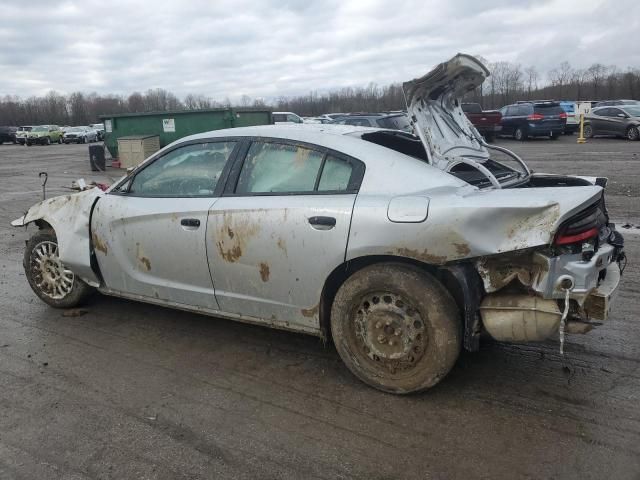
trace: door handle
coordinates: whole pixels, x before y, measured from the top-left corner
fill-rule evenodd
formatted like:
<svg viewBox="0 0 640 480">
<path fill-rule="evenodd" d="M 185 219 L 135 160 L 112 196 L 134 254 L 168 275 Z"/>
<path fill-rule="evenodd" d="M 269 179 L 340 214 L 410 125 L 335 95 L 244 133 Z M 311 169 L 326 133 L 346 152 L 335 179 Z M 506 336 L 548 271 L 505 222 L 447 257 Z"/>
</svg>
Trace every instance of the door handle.
<svg viewBox="0 0 640 480">
<path fill-rule="evenodd" d="M 200 225 L 200 220 L 191 218 L 183 218 L 185 219 L 181 219 L 180 224 L 183 226 L 187 227 L 198 228 Z"/>
<path fill-rule="evenodd" d="M 310 225 L 314 228 L 318 230 L 328 230 L 333 228 L 336 224 L 336 220 L 334 217 L 322 216 L 313 216 L 308 219 Z"/>
</svg>

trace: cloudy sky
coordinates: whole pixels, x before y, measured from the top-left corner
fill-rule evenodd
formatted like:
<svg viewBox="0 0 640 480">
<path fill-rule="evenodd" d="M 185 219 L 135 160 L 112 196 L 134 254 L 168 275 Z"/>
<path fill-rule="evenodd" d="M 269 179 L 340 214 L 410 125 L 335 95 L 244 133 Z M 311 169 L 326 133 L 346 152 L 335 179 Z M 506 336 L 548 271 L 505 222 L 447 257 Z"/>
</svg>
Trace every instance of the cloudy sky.
<svg viewBox="0 0 640 480">
<path fill-rule="evenodd" d="M 420 76 L 435 64 L 459 52 L 478 54 L 491 61 L 511 61 L 536 66 L 542 73 L 567 59 L 575 68 L 599 62 L 620 67 L 640 67 L 638 0 L 467 0 L 461 1 L 399 0 L 259 0 L 187 0 L 173 1 L 85 0 L 79 1 L 31 0 L 27 2 L 2 0 L 0 32 L 0 94 L 27 96 L 54 90 L 63 93 L 77 91 L 124 94 L 160 87 L 181 95 L 198 92 L 219 100 L 249 95 L 253 98 L 287 96 L 373 82 L 382 85 Z"/>
</svg>

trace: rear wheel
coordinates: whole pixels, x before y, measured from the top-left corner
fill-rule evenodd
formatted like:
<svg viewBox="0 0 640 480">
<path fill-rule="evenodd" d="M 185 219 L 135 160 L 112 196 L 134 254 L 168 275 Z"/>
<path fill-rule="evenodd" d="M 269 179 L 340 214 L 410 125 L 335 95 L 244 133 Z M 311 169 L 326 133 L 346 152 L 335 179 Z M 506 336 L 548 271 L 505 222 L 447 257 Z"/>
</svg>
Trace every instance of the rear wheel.
<svg viewBox="0 0 640 480">
<path fill-rule="evenodd" d="M 626 134 L 626 138 L 633 141 L 638 140 L 640 137 L 640 133 L 637 127 L 632 126 L 627 129 Z"/>
<path fill-rule="evenodd" d="M 383 263 L 367 267 L 353 274 L 339 289 L 334 300 L 331 312 L 331 322 L 332 336 L 338 352 L 344 362 L 354 375 L 367 384 L 383 391 L 394 393 L 410 393 L 430 388 L 439 382 L 453 366 L 459 354 L 461 345 L 459 313 L 456 304 L 446 289 L 432 276 L 417 267 L 400 263 Z"/>
<path fill-rule="evenodd" d="M 70 308 L 78 305 L 92 293 L 93 289 L 79 278 L 59 260 L 57 239 L 53 230 L 40 230 L 28 240 L 23 261 L 25 273 L 32 290 L 46 303 L 57 308 Z"/>
<path fill-rule="evenodd" d="M 514 138 L 519 141 L 523 141 L 527 139 L 527 134 L 523 128 L 522 127 L 518 127 L 515 131 L 514 134 Z"/>
<path fill-rule="evenodd" d="M 594 133 L 591 125 L 587 124 L 588 125 L 584 125 L 583 134 L 585 138 L 593 138 Z"/>
</svg>

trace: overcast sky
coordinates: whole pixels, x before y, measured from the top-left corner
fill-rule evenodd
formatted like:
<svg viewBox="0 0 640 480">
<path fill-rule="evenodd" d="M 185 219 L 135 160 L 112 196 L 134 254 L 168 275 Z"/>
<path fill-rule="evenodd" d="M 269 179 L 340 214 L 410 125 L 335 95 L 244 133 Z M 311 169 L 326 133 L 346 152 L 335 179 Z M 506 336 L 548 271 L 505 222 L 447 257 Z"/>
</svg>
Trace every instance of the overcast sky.
<svg viewBox="0 0 640 480">
<path fill-rule="evenodd" d="M 480 1 L 379 0 L 361 1 L 339 0 L 199 0 L 159 1 L 89 0 L 57 2 L 53 0 L 2 1 L 0 32 L 0 94 L 27 96 L 54 90 L 63 93 L 75 91 L 124 94 L 160 87 L 178 94 L 201 93 L 218 100 L 248 95 L 252 98 L 286 96 L 374 82 L 381 85 L 422 76 L 429 68 L 459 52 L 481 55 L 490 61 L 506 60 L 536 66 L 542 73 L 567 59 L 573 67 L 584 67 L 596 62 L 622 67 L 640 67 L 640 15 L 637 0 L 488 0 Z"/>
</svg>

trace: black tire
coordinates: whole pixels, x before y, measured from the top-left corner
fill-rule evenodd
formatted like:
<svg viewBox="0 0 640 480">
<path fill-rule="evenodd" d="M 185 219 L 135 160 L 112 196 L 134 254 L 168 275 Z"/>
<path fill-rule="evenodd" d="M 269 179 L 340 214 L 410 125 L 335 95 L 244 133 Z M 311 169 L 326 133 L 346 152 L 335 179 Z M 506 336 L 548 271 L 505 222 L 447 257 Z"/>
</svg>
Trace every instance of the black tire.
<svg viewBox="0 0 640 480">
<path fill-rule="evenodd" d="M 56 308 L 71 308 L 79 305 L 95 291 L 88 285 L 63 266 L 57 259 L 57 253 L 55 255 L 40 256 L 43 251 L 51 251 L 53 244 L 57 252 L 57 239 L 53 230 L 48 229 L 35 232 L 28 241 L 26 247 L 23 260 L 23 265 L 27 279 L 32 289 L 40 299 L 49 305 Z M 56 282 L 64 284 L 59 291 L 54 290 L 52 286 Z M 46 273 L 41 269 L 49 268 Z"/>
<path fill-rule="evenodd" d="M 85 144 L 87 143 L 87 139 L 86 136 L 84 137 L 82 137 L 82 143 Z"/>
<path fill-rule="evenodd" d="M 44 141 L 45 146 L 46 145 L 50 145 L 52 142 L 51 143 L 51 138 L 47 136 Z"/>
<path fill-rule="evenodd" d="M 638 127 L 632 126 L 631 126 L 627 129 L 626 133 L 626 137 L 627 139 L 632 141 L 639 140 L 640 138 L 640 133 L 638 129 Z"/>
<path fill-rule="evenodd" d="M 583 128 L 583 132 L 584 138 L 593 138 L 594 135 L 592 126 L 589 124 L 585 124 Z"/>
<path fill-rule="evenodd" d="M 62 144 L 63 142 L 62 136 L 60 136 L 58 140 L 58 144 Z"/>
<path fill-rule="evenodd" d="M 521 127 L 518 127 L 514 132 L 514 139 L 518 140 L 519 141 L 523 141 L 527 140 L 528 136 L 526 130 Z"/>
<path fill-rule="evenodd" d="M 459 313 L 455 302 L 447 290 L 432 276 L 415 266 L 401 263 L 382 263 L 366 267 L 352 275 L 338 290 L 331 309 L 331 322 L 332 336 L 339 355 L 354 375 L 367 384 L 382 391 L 399 394 L 404 394 L 428 389 L 445 377 L 457 360 L 461 347 L 461 333 Z"/>
<path fill-rule="evenodd" d="M 559 136 L 559 134 L 552 134 L 551 136 L 550 134 L 550 139 L 553 140 L 558 140 Z"/>
</svg>

